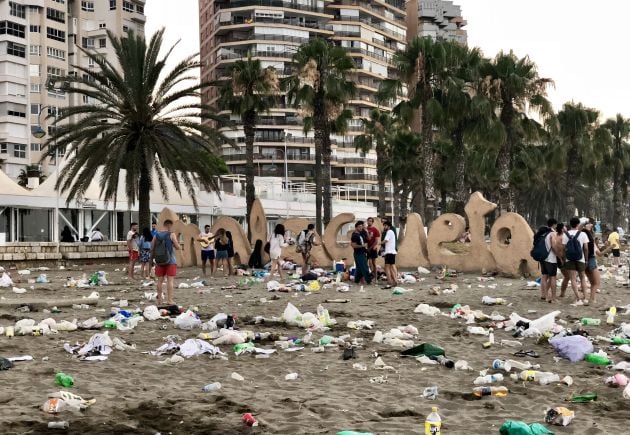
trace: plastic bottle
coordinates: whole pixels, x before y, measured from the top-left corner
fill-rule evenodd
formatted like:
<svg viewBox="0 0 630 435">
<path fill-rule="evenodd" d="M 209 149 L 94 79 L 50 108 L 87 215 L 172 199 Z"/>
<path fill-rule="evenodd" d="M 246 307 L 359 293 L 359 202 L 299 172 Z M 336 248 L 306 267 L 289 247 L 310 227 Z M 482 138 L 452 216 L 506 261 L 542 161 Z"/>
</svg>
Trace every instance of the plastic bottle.
<svg viewBox="0 0 630 435">
<path fill-rule="evenodd" d="M 606 366 L 611 364 L 611 362 L 609 358 L 605 356 L 595 353 L 590 353 L 585 356 L 584 360 L 591 364 L 598 365 Z"/>
<path fill-rule="evenodd" d="M 507 372 L 509 372 L 511 368 L 511 367 L 506 361 L 498 359 L 495 359 L 492 364 L 492 368 L 496 370 L 503 370 Z"/>
<path fill-rule="evenodd" d="M 536 379 L 540 385 L 547 385 L 556 382 L 560 382 L 560 378 L 558 374 L 547 372 L 541 372 L 537 379 Z"/>
<path fill-rule="evenodd" d="M 493 395 L 491 396 L 503 397 L 507 396 L 509 392 L 508 388 L 502 386 L 497 387 L 478 387 L 474 388 L 472 392 L 474 396 L 479 397 Z"/>
<path fill-rule="evenodd" d="M 612 344 L 617 345 L 630 344 L 630 339 L 621 337 L 615 337 L 613 338 L 612 339 Z"/>
<path fill-rule="evenodd" d="M 474 382 L 475 385 L 485 385 L 503 381 L 503 375 L 501 374 L 491 374 L 493 375 L 480 376 L 475 379 Z"/>
<path fill-rule="evenodd" d="M 482 327 L 474 326 L 471 326 L 467 327 L 468 334 L 479 335 L 489 336 L 489 331 Z"/>
<path fill-rule="evenodd" d="M 55 383 L 60 386 L 67 388 L 73 387 L 74 383 L 74 379 L 70 376 L 62 372 L 58 372 L 55 376 Z"/>
<path fill-rule="evenodd" d="M 205 385 L 202 389 L 202 391 L 207 393 L 208 392 L 212 392 L 220 390 L 222 386 L 220 382 L 215 382 Z"/>
<path fill-rule="evenodd" d="M 597 400 L 597 394 L 586 394 L 582 395 L 574 396 L 570 399 L 570 402 L 575 403 L 584 403 Z"/>
<path fill-rule="evenodd" d="M 505 299 L 501 298 L 495 298 L 488 296 L 484 296 L 482 299 L 482 303 L 486 305 L 500 305 L 505 304 Z"/>
<path fill-rule="evenodd" d="M 244 381 L 244 377 L 238 373 L 237 372 L 233 372 L 230 377 L 231 377 L 232 380 L 240 381 Z"/>
<path fill-rule="evenodd" d="M 493 344 L 495 343 L 495 339 L 494 335 L 493 328 L 489 328 L 488 342 L 491 344 Z"/>
<path fill-rule="evenodd" d="M 441 435 L 441 418 L 438 413 L 438 407 L 432 407 L 432 412 L 426 417 L 425 424 L 425 435 Z"/>
<path fill-rule="evenodd" d="M 452 360 L 449 359 L 442 355 L 438 355 L 429 357 L 433 360 L 438 361 L 438 363 L 450 369 L 454 368 L 455 364 Z"/>
<path fill-rule="evenodd" d="M 606 384 L 624 387 L 628 385 L 629 381 L 629 380 L 625 375 L 621 373 L 618 373 L 606 379 Z"/>
<path fill-rule="evenodd" d="M 298 379 L 298 373 L 290 373 L 285 376 L 285 380 L 294 380 Z"/>
<path fill-rule="evenodd" d="M 56 421 L 52 422 L 53 421 L 49 422 L 47 427 L 50 429 L 68 429 L 69 427 L 69 423 L 66 421 Z"/>
<path fill-rule="evenodd" d="M 616 307 L 612 306 L 610 308 L 607 313 L 607 324 L 612 325 L 613 325 L 615 321 L 616 311 L 617 313 Z"/>
<path fill-rule="evenodd" d="M 117 325 L 116 321 L 109 319 L 103 322 L 103 327 L 107 329 L 117 329 Z"/>
<path fill-rule="evenodd" d="M 587 325 L 598 326 L 601 324 L 601 320 L 600 319 L 588 318 L 582 318 L 581 320 L 581 324 L 583 325 Z"/>
<path fill-rule="evenodd" d="M 332 343 L 333 339 L 333 337 L 325 335 L 320 338 L 319 343 L 320 346 L 324 346 Z"/>
</svg>

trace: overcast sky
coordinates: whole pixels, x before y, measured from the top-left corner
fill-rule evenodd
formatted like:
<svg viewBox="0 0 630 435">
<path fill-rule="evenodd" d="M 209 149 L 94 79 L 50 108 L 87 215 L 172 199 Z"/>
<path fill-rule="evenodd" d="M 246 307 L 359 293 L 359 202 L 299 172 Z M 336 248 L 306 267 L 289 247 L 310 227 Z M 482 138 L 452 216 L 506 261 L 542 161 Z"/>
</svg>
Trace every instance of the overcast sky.
<svg viewBox="0 0 630 435">
<path fill-rule="evenodd" d="M 487 56 L 493 56 L 499 51 L 513 49 L 518 56 L 528 55 L 537 63 L 541 76 L 552 78 L 555 82 L 555 89 L 550 91 L 550 97 L 556 109 L 560 109 L 564 102 L 572 100 L 600 110 L 605 118 L 619 113 L 630 118 L 630 58 L 627 50 L 630 40 L 630 27 L 626 24 L 630 14 L 630 0 L 455 0 L 462 6 L 464 18 L 468 21 L 467 29 L 470 45 L 479 46 Z M 181 38 L 180 44 L 172 56 L 173 61 L 199 51 L 198 18 L 198 0 L 148 0 L 145 10 L 147 17 L 146 31 L 149 36 L 158 28 L 166 27 L 166 40 L 169 45 Z"/>
</svg>

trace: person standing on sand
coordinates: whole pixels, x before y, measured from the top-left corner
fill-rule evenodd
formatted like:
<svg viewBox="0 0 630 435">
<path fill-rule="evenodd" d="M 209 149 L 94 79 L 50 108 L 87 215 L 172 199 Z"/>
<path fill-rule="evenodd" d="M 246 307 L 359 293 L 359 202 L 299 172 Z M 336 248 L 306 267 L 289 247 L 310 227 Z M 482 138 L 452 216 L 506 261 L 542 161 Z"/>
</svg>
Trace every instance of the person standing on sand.
<svg viewBox="0 0 630 435">
<path fill-rule="evenodd" d="M 139 252 L 137 248 L 137 244 L 134 240 L 134 235 L 137 235 L 138 229 L 138 223 L 132 222 L 129 230 L 126 237 L 128 252 L 128 278 L 134 280 L 136 279 L 134 270 L 136 262 L 139 260 Z"/>
<path fill-rule="evenodd" d="M 558 223 L 556 227 L 556 232 L 554 242 L 556 249 L 557 257 L 556 255 L 557 264 L 558 268 L 563 276 L 559 298 L 563 298 L 565 296 L 568 285 L 570 281 L 570 276 L 568 271 L 565 267 L 566 262 L 564 252 L 563 237 L 566 232 L 566 227 L 564 223 Z"/>
<path fill-rule="evenodd" d="M 229 258 L 228 256 L 229 240 L 227 237 L 225 229 L 221 228 L 217 230 L 215 237 L 216 264 L 215 272 L 218 272 L 219 267 L 221 265 L 224 277 L 226 277 L 228 272 L 228 262 Z"/>
<path fill-rule="evenodd" d="M 576 237 L 581 249 L 582 255 L 578 260 L 571 260 L 567 261 L 565 267 L 569 272 L 570 279 L 572 288 L 576 298 L 575 303 L 583 306 L 586 293 L 586 260 L 588 256 L 588 236 L 581 230 L 580 219 L 579 217 L 573 217 L 570 221 L 571 228 L 567 233 L 563 235 L 563 240 L 562 242 L 565 248 L 565 255 L 567 255 L 567 244 Z M 581 297 L 577 287 L 577 277 L 579 274 L 581 289 Z"/>
<path fill-rule="evenodd" d="M 586 275 L 590 283 L 589 304 L 594 304 L 596 295 L 599 290 L 601 280 L 596 257 L 600 252 L 595 240 L 594 229 L 594 219 L 590 218 L 584 226 L 584 231 L 588 238 L 588 257 L 586 271 Z"/>
<path fill-rule="evenodd" d="M 151 244 L 154 237 L 149 229 L 146 226 L 142 231 L 142 235 L 139 240 L 138 244 L 139 248 L 139 259 L 141 266 L 140 270 L 142 278 L 146 279 L 150 279 L 151 275 L 152 264 L 151 259 Z"/>
<path fill-rule="evenodd" d="M 209 263 L 210 265 L 210 273 L 211 277 L 214 273 L 215 267 L 215 252 L 214 239 L 213 235 L 210 230 L 211 229 L 210 225 L 204 225 L 204 232 L 201 232 L 197 240 L 197 241 L 207 243 L 207 246 L 201 248 L 202 271 L 205 278 L 206 274 L 206 264 Z"/>
<path fill-rule="evenodd" d="M 351 236 L 351 245 L 354 250 L 354 259 L 356 268 L 355 273 L 355 283 L 359 284 L 363 278 L 368 286 L 371 284 L 371 276 L 369 270 L 367 257 L 368 235 L 364 228 L 364 221 L 358 221 L 355 225 L 355 230 Z"/>
<path fill-rule="evenodd" d="M 555 231 L 557 224 L 557 220 L 551 217 L 547 222 L 547 226 L 540 229 L 538 233 L 541 237 L 544 236 L 545 246 L 548 253 L 547 257 L 542 261 L 540 262 L 541 272 L 541 299 L 551 303 L 556 301 L 556 278 L 558 269 L 557 268 L 557 255 L 556 246 L 554 245 Z"/>
<path fill-rule="evenodd" d="M 281 281 L 284 279 L 281 264 L 281 259 L 280 259 L 282 248 L 288 246 L 285 240 L 285 227 L 281 224 L 277 224 L 274 229 L 274 231 L 269 240 L 269 253 L 271 260 L 271 267 L 269 276 L 271 280 L 274 274 L 274 268 L 278 273 Z"/>
<path fill-rule="evenodd" d="M 319 245 L 315 240 L 315 228 L 314 224 L 309 224 L 305 230 L 301 231 L 298 237 L 297 243 L 301 253 L 303 261 L 302 273 L 303 275 L 309 272 L 310 268 L 310 264 L 311 252 L 313 246 L 317 246 Z"/>
<path fill-rule="evenodd" d="M 162 290 L 165 277 L 167 281 L 167 303 L 174 306 L 174 281 L 177 271 L 177 262 L 174 250 L 180 250 L 181 248 L 175 234 L 171 232 L 173 222 L 168 219 L 164 221 L 165 231 L 159 231 L 153 239 L 151 246 L 151 264 L 155 258 L 157 243 L 164 243 L 168 257 L 164 263 L 156 264 L 155 270 L 155 274 L 158 279 L 157 286 L 157 304 L 162 305 Z"/>
<path fill-rule="evenodd" d="M 620 253 L 620 235 L 615 229 L 608 235 L 608 244 L 612 250 L 613 258 L 613 265 L 616 265 L 617 267 L 621 267 L 620 258 L 621 254 Z"/>
<path fill-rule="evenodd" d="M 377 272 L 376 261 L 379 252 L 381 240 L 381 234 L 379 230 L 374 226 L 374 220 L 371 216 L 367 220 L 368 248 L 368 257 L 370 272 L 372 274 L 372 278 L 376 280 L 377 278 Z"/>
<path fill-rule="evenodd" d="M 382 242 L 384 246 L 384 252 L 385 272 L 387 279 L 387 285 L 384 289 L 389 289 L 397 284 L 397 277 L 394 272 L 395 268 L 397 250 L 396 249 L 396 237 L 394 232 L 391 228 L 391 224 L 388 220 L 383 223 L 383 228 L 384 238 Z"/>
<path fill-rule="evenodd" d="M 227 263 L 228 267 L 228 273 L 231 277 L 234 273 L 233 266 L 233 258 L 235 257 L 235 253 L 233 241 L 232 234 L 230 231 L 226 231 L 226 236 L 228 240 L 228 259 Z"/>
</svg>

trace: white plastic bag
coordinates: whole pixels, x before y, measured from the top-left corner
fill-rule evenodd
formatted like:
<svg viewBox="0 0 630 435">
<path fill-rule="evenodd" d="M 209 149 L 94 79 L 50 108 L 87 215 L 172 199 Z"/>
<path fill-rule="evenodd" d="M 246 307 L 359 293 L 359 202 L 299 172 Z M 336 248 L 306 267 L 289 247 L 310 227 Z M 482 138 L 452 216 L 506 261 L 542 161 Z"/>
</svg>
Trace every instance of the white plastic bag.
<svg viewBox="0 0 630 435">
<path fill-rule="evenodd" d="M 186 330 L 190 330 L 197 327 L 201 324 L 201 320 L 197 317 L 195 313 L 189 310 L 181 314 L 175 318 L 174 323 L 176 327 Z"/>
<path fill-rule="evenodd" d="M 1 276 L 0 277 L 0 287 L 9 287 L 13 286 L 13 282 L 10 277 L 7 273 L 3 272 Z"/>
<path fill-rule="evenodd" d="M 144 318 L 145 318 L 150 321 L 156 320 L 160 318 L 161 316 L 158 308 L 154 305 L 150 305 L 144 308 L 143 314 Z"/>
<path fill-rule="evenodd" d="M 283 313 L 282 318 L 287 324 L 292 325 L 300 325 L 302 321 L 302 315 L 300 311 L 292 304 L 288 303 Z"/>
<path fill-rule="evenodd" d="M 274 280 L 272 280 L 268 282 L 266 286 L 268 291 L 277 291 L 281 286 L 279 282 Z"/>
<path fill-rule="evenodd" d="M 418 313 L 430 316 L 435 316 L 441 313 L 440 309 L 436 307 L 428 305 L 429 304 L 420 304 L 414 309 L 414 313 Z"/>
</svg>

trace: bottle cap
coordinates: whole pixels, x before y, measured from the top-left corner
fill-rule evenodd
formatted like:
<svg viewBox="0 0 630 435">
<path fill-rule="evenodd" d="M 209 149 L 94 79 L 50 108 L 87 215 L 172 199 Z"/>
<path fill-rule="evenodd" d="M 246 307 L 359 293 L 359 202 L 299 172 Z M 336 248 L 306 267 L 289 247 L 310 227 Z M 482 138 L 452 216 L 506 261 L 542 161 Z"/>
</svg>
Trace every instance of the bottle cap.
<svg viewBox="0 0 630 435">
<path fill-rule="evenodd" d="M 438 409 L 438 407 L 434 406 L 432 408 L 432 412 L 437 413 Z"/>
</svg>

